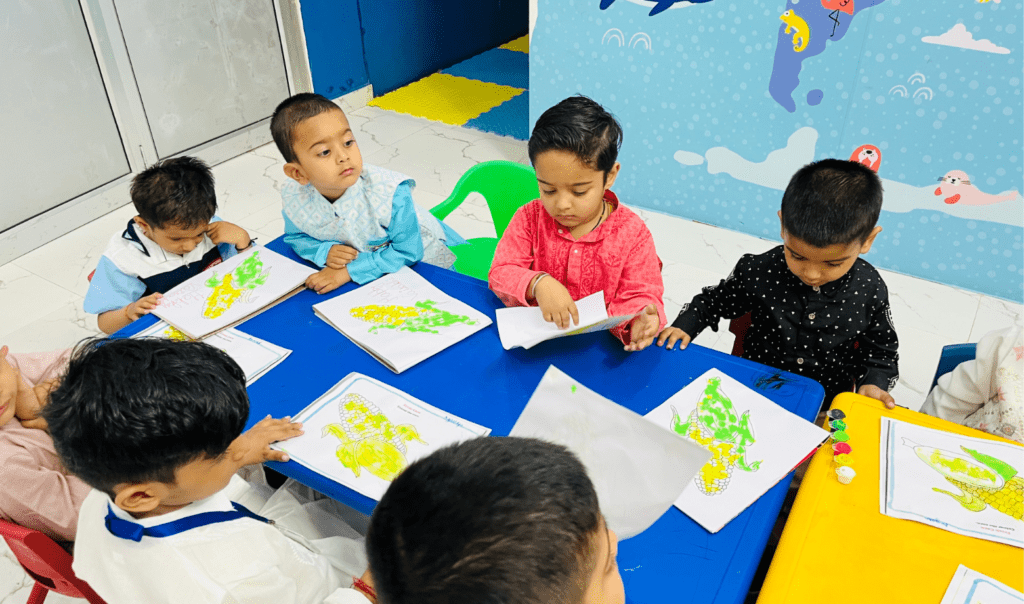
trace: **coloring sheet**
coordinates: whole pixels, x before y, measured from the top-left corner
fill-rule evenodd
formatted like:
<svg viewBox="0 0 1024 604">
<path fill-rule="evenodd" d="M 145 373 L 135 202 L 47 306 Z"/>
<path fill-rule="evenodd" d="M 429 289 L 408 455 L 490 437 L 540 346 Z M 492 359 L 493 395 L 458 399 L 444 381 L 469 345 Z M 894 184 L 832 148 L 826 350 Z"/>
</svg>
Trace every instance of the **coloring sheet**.
<svg viewBox="0 0 1024 604">
<path fill-rule="evenodd" d="M 255 245 L 224 262 L 206 270 L 165 293 L 153 313 L 176 327 L 191 339 L 201 339 L 259 312 L 300 288 L 308 276 L 314 274 L 316 270 L 293 261 L 266 248 Z"/>
<path fill-rule="evenodd" d="M 599 498 L 600 507 L 610 527 L 624 540 L 644 531 L 668 510 L 688 483 L 709 458 L 707 451 L 656 427 L 634 412 L 590 390 L 552 365 L 546 372 L 512 430 L 509 436 L 532 437 L 560 444 L 574 452 L 586 467 Z"/>
<path fill-rule="evenodd" d="M 645 416 L 650 421 L 707 449 L 713 455 L 675 502 L 676 506 L 710 532 L 717 532 L 780 480 L 828 437 L 828 432 L 786 410 L 717 369 L 710 369 Z"/>
<path fill-rule="evenodd" d="M 603 292 L 596 292 L 576 302 L 580 323 L 561 330 L 552 322 L 545 321 L 539 307 L 513 307 L 498 309 L 496 313 L 499 335 L 503 348 L 507 350 L 516 347 L 528 349 L 544 341 L 557 338 L 611 329 L 635 316 L 631 314 L 608 318 Z"/>
<path fill-rule="evenodd" d="M 245 373 L 247 387 L 288 357 L 292 351 L 234 329 L 229 328 L 205 338 L 204 342 L 218 348 L 232 357 Z M 191 340 L 183 332 L 163 321 L 159 322 L 133 336 L 134 338 L 153 337 L 184 341 Z"/>
<path fill-rule="evenodd" d="M 312 306 L 316 314 L 392 370 L 399 373 L 479 331 L 492 323 L 488 316 L 442 292 L 408 267 L 403 267 L 398 272 L 384 276 L 355 290 Z"/>
<path fill-rule="evenodd" d="M 303 423 L 304 435 L 274 444 L 274 448 L 287 452 L 291 459 L 374 500 L 379 500 L 393 479 L 412 462 L 450 444 L 490 434 L 489 429 L 448 414 L 383 383 L 361 374 L 353 372 L 293 418 Z"/>
<path fill-rule="evenodd" d="M 1024 594 L 982 574 L 960 565 L 957 570 L 940 604 L 1024 604 Z"/>
<path fill-rule="evenodd" d="M 1018 471 L 1024 469 L 1024 447 L 1008 442 L 974 438 L 915 425 L 883 417 L 881 421 L 880 458 L 880 512 L 889 516 L 916 521 L 964 535 L 1024 548 L 1024 477 Z"/>
</svg>

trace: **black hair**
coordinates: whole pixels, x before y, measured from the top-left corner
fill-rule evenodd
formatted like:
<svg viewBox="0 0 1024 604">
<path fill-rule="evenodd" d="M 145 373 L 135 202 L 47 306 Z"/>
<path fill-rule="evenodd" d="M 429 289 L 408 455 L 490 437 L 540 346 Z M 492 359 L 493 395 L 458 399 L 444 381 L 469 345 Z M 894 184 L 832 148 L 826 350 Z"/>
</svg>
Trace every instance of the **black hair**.
<svg viewBox="0 0 1024 604">
<path fill-rule="evenodd" d="M 270 125 L 271 133 L 278 149 L 286 162 L 298 162 L 293 146 L 294 129 L 302 122 L 323 113 L 334 110 L 341 111 L 340 107 L 332 101 L 321 95 L 312 93 L 300 93 L 290 97 L 279 104 L 273 114 Z"/>
<path fill-rule="evenodd" d="M 622 128 L 615 118 L 599 104 L 586 96 L 576 95 L 562 101 L 545 111 L 536 122 L 528 143 L 528 151 L 531 162 L 535 164 L 537 156 L 547 151 L 558 150 L 570 152 L 584 165 L 607 174 L 614 167 L 623 138 Z"/>
<path fill-rule="evenodd" d="M 514 603 L 528 604 L 574 604 L 581 601 L 597 561 L 597 533 L 602 523 L 596 492 L 581 462 L 564 447 L 534 439 L 507 437 L 484 437 L 449 446 L 413 463 L 395 479 L 374 510 L 366 540 L 369 564 L 380 603 L 384 604 Z"/>
<path fill-rule="evenodd" d="M 171 225 L 183 228 L 192 228 L 209 223 L 216 211 L 217 207 L 213 173 L 207 165 L 198 158 L 185 156 L 164 160 L 146 169 L 135 177 L 130 188 L 130 196 L 139 216 L 152 227 L 161 228 Z"/>
<path fill-rule="evenodd" d="M 825 247 L 836 244 L 849 244 L 857 241 L 862 243 L 869 237 L 879 218 L 883 197 L 882 184 L 876 173 L 866 166 L 855 162 L 835 159 L 824 159 L 804 166 L 792 177 L 782 198 L 781 215 L 783 228 L 791 235 L 815 247 Z"/>
<path fill-rule="evenodd" d="M 42 413 L 48 424 L 59 457 L 68 470 L 93 487 L 114 496 L 115 485 L 155 481 L 174 484 L 176 469 L 192 461 L 222 455 L 244 428 L 249 410 L 243 371 L 227 354 L 205 343 L 145 338 L 141 339 L 89 339 L 76 346 L 63 379 L 52 392 Z"/>
</svg>

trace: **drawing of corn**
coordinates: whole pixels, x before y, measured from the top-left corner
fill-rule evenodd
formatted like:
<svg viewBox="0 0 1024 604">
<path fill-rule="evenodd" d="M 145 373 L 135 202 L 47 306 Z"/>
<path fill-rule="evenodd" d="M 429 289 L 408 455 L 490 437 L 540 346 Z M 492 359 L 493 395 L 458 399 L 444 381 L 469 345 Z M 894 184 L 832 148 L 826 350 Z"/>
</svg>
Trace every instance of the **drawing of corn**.
<svg viewBox="0 0 1024 604">
<path fill-rule="evenodd" d="M 965 454 L 920 445 L 904 437 L 903 444 L 912 448 L 919 459 L 938 472 L 961 491 L 961 495 L 935 487 L 931 490 L 947 495 L 955 500 L 964 508 L 970 511 L 979 512 L 989 506 L 998 511 L 1019 520 L 1024 520 L 1024 480 L 1013 467 L 1001 460 L 972 449 L 960 446 Z"/>
<path fill-rule="evenodd" d="M 436 302 L 429 300 L 415 302 L 413 307 L 394 305 L 369 305 L 352 308 L 349 314 L 355 318 L 374 325 L 367 331 L 374 334 L 380 329 L 393 329 L 401 331 L 438 334 L 437 328 L 447 327 L 461 323 L 472 325 L 477 323 L 465 315 L 454 314 L 442 309 L 436 308 Z"/>
<path fill-rule="evenodd" d="M 359 477 L 362 467 L 381 479 L 391 481 L 408 465 L 406 441 L 415 441 L 426 444 L 420 437 L 415 427 L 409 424 L 395 426 L 372 401 L 356 393 L 349 393 L 339 403 L 340 423 L 327 425 L 324 429 L 323 436 L 332 435 L 342 441 L 335 454 L 341 463 Z"/>
<path fill-rule="evenodd" d="M 270 270 L 263 270 L 263 264 L 259 257 L 259 251 L 257 250 L 237 266 L 233 272 L 219 277 L 215 269 L 210 278 L 206 280 L 205 285 L 212 288 L 204 306 L 203 317 L 209 319 L 215 319 L 219 317 L 242 297 L 246 302 L 250 291 L 266 283 Z"/>
<path fill-rule="evenodd" d="M 748 411 L 738 417 L 731 400 L 720 388 L 720 378 L 710 378 L 700 400 L 684 423 L 675 408 L 671 407 L 673 414 L 670 427 L 674 431 L 708 450 L 712 455 L 711 459 L 703 466 L 695 479 L 697 487 L 703 495 L 713 496 L 726 491 L 736 466 L 747 472 L 757 471 L 762 461 L 756 461 L 748 464 L 746 460 L 746 449 L 756 441 Z"/>
</svg>

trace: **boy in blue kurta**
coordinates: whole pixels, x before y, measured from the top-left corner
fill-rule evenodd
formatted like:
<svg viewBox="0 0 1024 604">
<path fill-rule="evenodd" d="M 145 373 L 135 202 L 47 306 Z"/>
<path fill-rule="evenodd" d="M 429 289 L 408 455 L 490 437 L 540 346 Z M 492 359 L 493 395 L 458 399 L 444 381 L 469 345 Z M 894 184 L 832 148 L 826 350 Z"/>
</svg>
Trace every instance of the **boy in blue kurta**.
<svg viewBox="0 0 1024 604">
<path fill-rule="evenodd" d="M 282 188 L 285 240 L 299 256 L 323 268 L 306 281 L 306 286 L 320 293 L 327 293 L 350 281 L 363 284 L 419 261 L 449 269 L 456 259 L 448 247 L 466 243 L 462 237 L 413 201 L 412 190 L 415 184 L 411 178 L 390 170 L 364 164 L 352 130 L 344 113 L 337 105 L 320 95 L 303 93 L 290 97 L 277 107 L 271 121 L 271 131 L 277 147 L 286 161 L 284 172 L 293 180 Z"/>
</svg>

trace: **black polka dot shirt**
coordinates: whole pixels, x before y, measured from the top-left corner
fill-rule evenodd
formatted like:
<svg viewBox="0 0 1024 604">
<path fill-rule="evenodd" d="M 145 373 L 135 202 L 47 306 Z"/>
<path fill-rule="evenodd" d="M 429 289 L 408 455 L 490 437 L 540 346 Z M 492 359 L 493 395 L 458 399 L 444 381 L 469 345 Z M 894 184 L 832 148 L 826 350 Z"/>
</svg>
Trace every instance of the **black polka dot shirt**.
<svg viewBox="0 0 1024 604">
<path fill-rule="evenodd" d="M 838 394 L 870 383 L 888 391 L 896 384 L 898 377 L 898 339 L 892 323 L 887 288 L 881 277 L 869 263 L 859 258 L 843 278 L 816 288 L 806 285 L 787 268 L 782 245 L 760 255 L 744 255 L 729 276 L 718 285 L 707 287 L 683 308 L 673 324 L 694 338 L 706 327 L 716 330 L 720 318 L 733 319 L 752 312 L 752 323 L 744 338 L 744 358 L 815 379 L 825 387 L 827 404 Z"/>
</svg>

